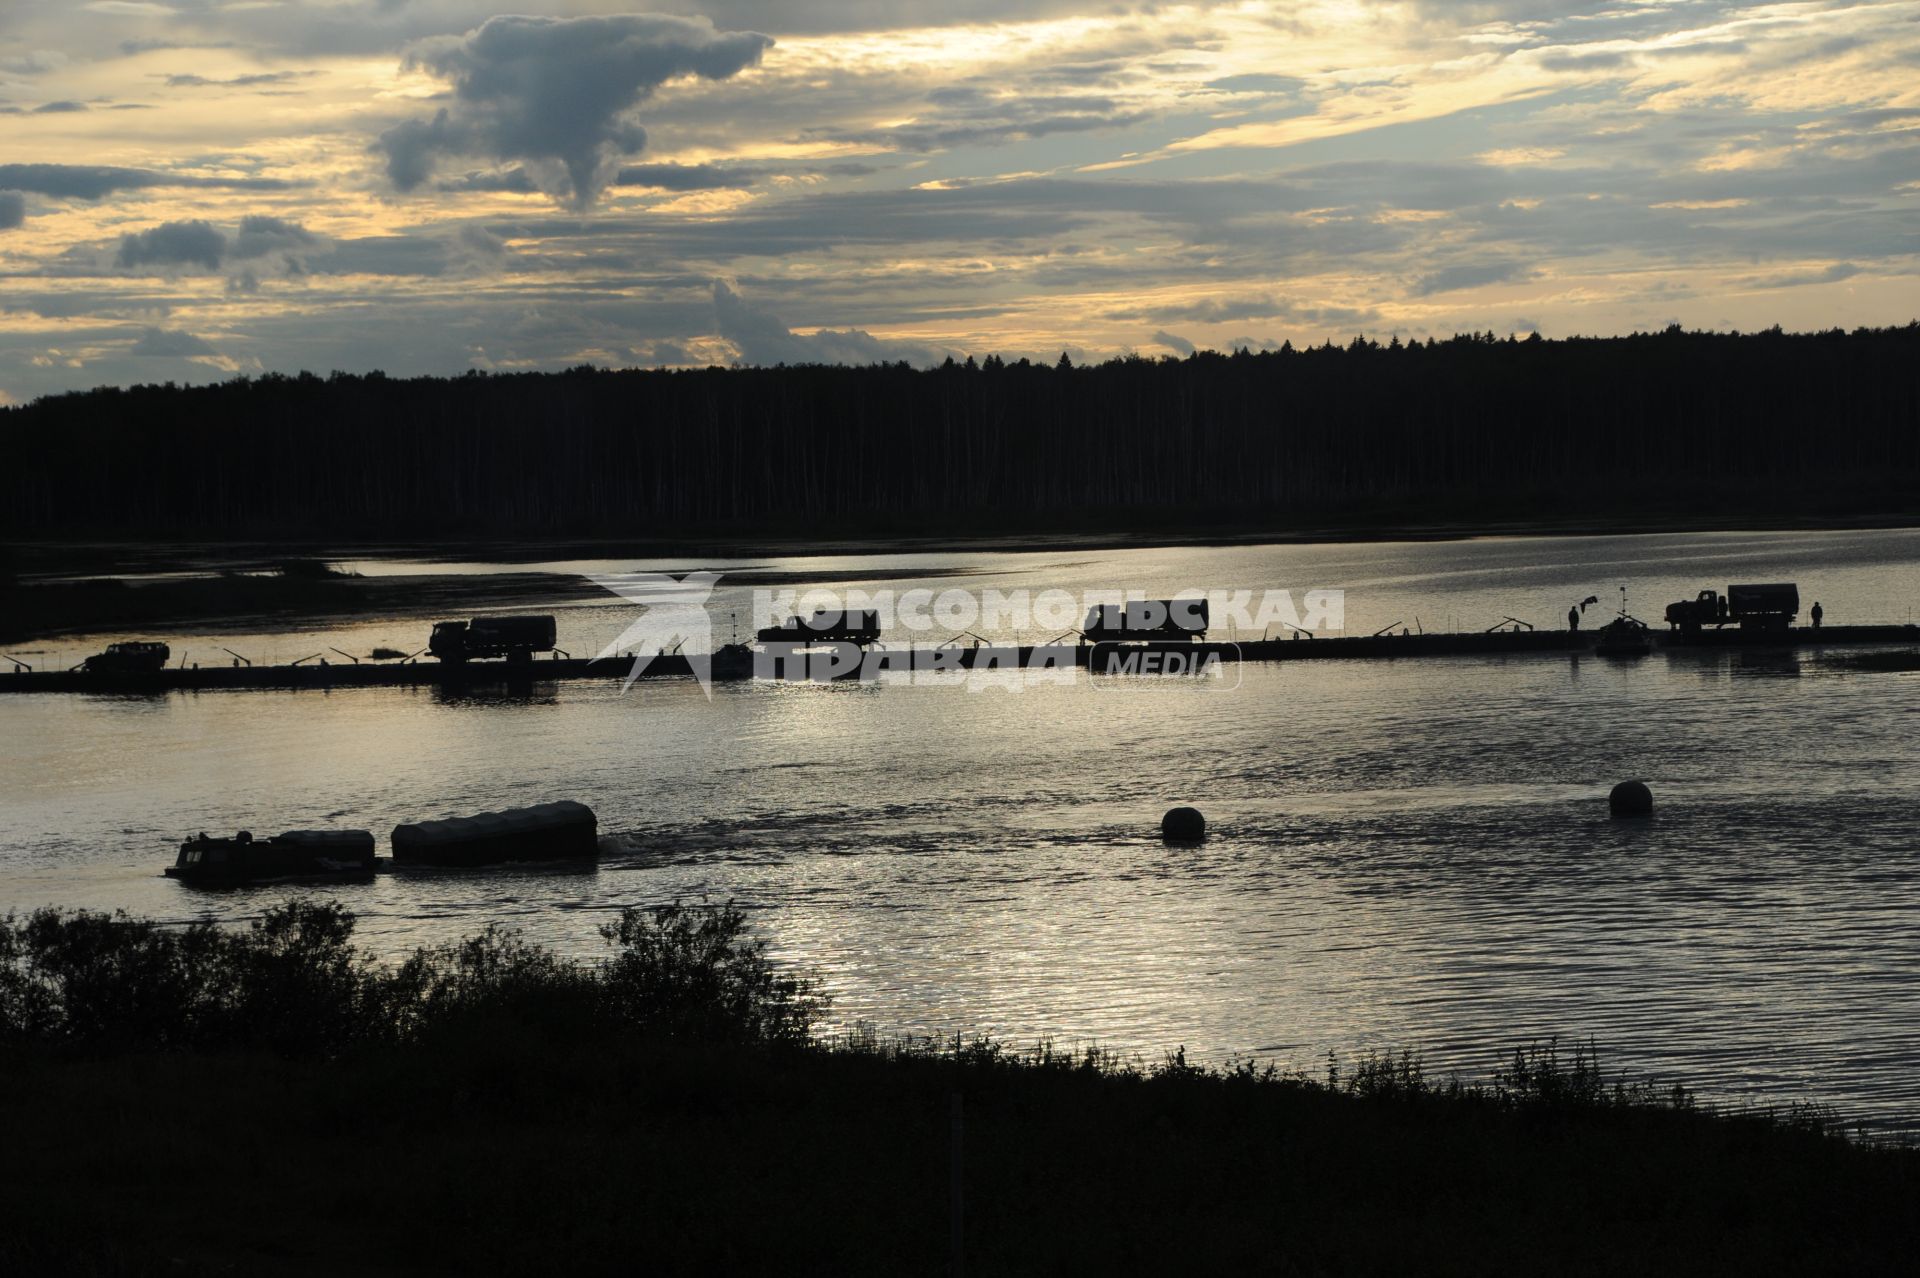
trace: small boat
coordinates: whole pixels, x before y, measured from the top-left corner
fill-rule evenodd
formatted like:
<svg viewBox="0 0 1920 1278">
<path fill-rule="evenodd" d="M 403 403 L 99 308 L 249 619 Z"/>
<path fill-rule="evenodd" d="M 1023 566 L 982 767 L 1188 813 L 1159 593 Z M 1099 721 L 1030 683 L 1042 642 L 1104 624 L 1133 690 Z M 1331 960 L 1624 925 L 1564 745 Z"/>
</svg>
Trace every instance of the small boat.
<svg viewBox="0 0 1920 1278">
<path fill-rule="evenodd" d="M 201 885 L 229 885 L 280 880 L 350 881 L 371 878 L 375 869 L 375 842 L 371 833 L 363 830 L 289 831 L 271 839 L 257 840 L 244 829 L 230 838 L 213 838 L 203 833 L 183 843 L 175 864 L 165 868 L 166 876 Z"/>
<path fill-rule="evenodd" d="M 513 862 L 559 861 L 596 858 L 598 853 L 597 820 L 591 808 L 577 802 L 559 801 L 530 807 L 397 825 L 391 833 L 394 864 L 470 867 Z"/>
</svg>

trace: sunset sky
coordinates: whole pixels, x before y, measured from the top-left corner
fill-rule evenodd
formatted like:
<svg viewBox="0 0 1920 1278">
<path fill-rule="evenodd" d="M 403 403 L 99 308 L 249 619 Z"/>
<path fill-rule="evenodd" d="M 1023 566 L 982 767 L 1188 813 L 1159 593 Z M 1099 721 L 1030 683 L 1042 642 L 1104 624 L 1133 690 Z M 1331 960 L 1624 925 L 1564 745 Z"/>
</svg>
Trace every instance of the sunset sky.
<svg viewBox="0 0 1920 1278">
<path fill-rule="evenodd" d="M 1799 329 L 1907 322 L 1920 309 L 1920 2 L 1746 4 L 1718 0 L 1104 4 L 1086 0 L 713 0 L 484 4 L 452 0 L 7 0 L 0 7 L 0 404 L 92 384 L 219 379 L 238 372 L 381 368 L 396 374 L 569 366 L 942 358 L 965 353 L 1079 357 L 1475 331 L 1609 334 L 1665 326 Z"/>
</svg>

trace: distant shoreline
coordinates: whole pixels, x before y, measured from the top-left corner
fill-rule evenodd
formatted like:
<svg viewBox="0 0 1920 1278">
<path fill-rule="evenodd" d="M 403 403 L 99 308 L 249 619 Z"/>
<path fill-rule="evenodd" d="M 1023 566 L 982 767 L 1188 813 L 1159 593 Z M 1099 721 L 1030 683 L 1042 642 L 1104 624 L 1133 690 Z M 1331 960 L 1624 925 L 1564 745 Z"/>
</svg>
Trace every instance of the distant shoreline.
<svg viewBox="0 0 1920 1278">
<path fill-rule="evenodd" d="M 242 633 L 362 617 L 429 617 L 502 606 L 558 607 L 592 593 L 583 577 L 561 572 L 512 571 L 511 565 L 587 559 L 679 560 L 675 567 L 693 570 L 719 561 L 938 554 L 957 561 L 942 569 L 898 566 L 734 569 L 734 584 L 779 585 L 926 575 L 957 572 L 968 555 L 1201 547 L 1452 541 L 1504 537 L 1590 537 L 1663 534 L 1880 531 L 1920 527 L 1920 516 L 1876 515 L 1844 520 L 1642 520 L 1403 525 L 1394 527 L 1218 528 L 1171 536 L 1164 531 L 1027 534 L 962 538 L 842 536 L 794 546 L 759 537 L 670 540 L 452 540 L 436 543 L 27 543 L 14 546 L 19 583 L 0 590 L 0 642 L 21 643 L 134 628 L 153 635 L 183 632 Z M 425 572 L 400 576 L 259 575 L 291 560 L 317 567 L 351 561 L 496 562 L 510 567 L 494 574 Z"/>
<path fill-rule="evenodd" d="M 582 537 L 491 537 L 462 535 L 439 539 L 303 539 L 280 542 L 245 538 L 229 540 L 85 538 L 15 541 L 20 571 L 35 575 L 87 571 L 114 562 L 142 562 L 139 572 L 191 567 L 216 570 L 294 557 L 324 560 L 417 560 L 428 563 L 495 562 L 506 564 L 598 558 L 687 559 L 689 568 L 702 567 L 704 560 L 916 554 L 1038 553 L 1061 549 L 1093 551 L 1187 547 L 1459 541 L 1490 538 L 1589 537 L 1662 534 L 1879 531 L 1920 528 L 1920 510 L 1837 516 L 1792 514 L 1771 519 L 1744 515 L 1628 515 L 1551 519 L 1318 522 L 1301 526 L 1225 524 L 1184 532 L 1168 527 L 1079 531 L 1036 529 L 995 533 L 933 532 L 918 533 L 830 532 L 815 538 L 781 537 L 768 533 Z"/>
</svg>

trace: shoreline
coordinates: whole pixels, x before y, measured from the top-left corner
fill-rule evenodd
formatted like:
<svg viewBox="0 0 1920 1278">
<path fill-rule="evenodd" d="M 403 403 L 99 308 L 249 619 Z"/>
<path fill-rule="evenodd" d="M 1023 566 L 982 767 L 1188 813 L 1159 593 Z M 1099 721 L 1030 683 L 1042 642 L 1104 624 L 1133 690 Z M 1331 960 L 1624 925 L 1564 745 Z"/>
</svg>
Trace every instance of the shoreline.
<svg viewBox="0 0 1920 1278">
<path fill-rule="evenodd" d="M 490 562 L 509 564 L 592 558 L 685 559 L 695 569 L 705 560 L 812 558 L 922 554 L 1043 553 L 1056 550 L 1097 551 L 1162 548 L 1439 542 L 1502 538 L 1576 538 L 1674 534 L 1886 531 L 1920 528 L 1920 512 L 1887 512 L 1854 516 L 1708 517 L 1681 514 L 1550 519 L 1315 522 L 1307 525 L 1223 524 L 1181 532 L 1172 527 L 1062 531 L 1035 529 L 990 533 L 829 532 L 807 542 L 761 533 L 682 536 L 506 537 L 461 534 L 443 538 L 303 538 L 275 541 L 242 536 L 230 540 L 81 538 L 13 541 L 19 571 L 42 577 L 112 563 L 144 563 L 146 571 L 216 569 L 222 565 L 263 565 L 291 557 L 322 560 L 418 560 L 425 563 Z"/>
<path fill-rule="evenodd" d="M 486 540 L 265 543 L 26 542 L 11 547 L 15 584 L 0 583 L 0 643 L 19 644 L 117 633 L 134 627 L 158 636 L 189 632 L 232 634 L 323 626 L 344 620 L 415 619 L 507 606 L 559 607 L 603 594 L 584 577 L 564 572 L 515 571 L 513 565 L 598 559 L 681 560 L 674 570 L 691 570 L 723 560 L 859 557 L 881 561 L 855 568 L 751 566 L 726 570 L 730 585 L 770 586 L 966 575 L 969 555 L 1249 546 L 1274 546 L 1697 534 L 1891 531 L 1920 527 L 1920 517 L 1887 515 L 1841 520 L 1720 520 L 1414 523 L 1390 527 L 1220 528 L 1173 536 L 1163 531 L 1012 534 L 959 539 L 860 537 L 821 540 L 802 547 L 761 538 L 661 540 Z M 315 567 L 358 560 L 417 561 L 424 565 L 481 562 L 502 564 L 502 571 L 417 573 L 368 576 L 324 572 L 274 576 L 274 568 L 291 560 Z M 958 561 L 935 567 L 883 562 L 907 555 L 939 555 Z"/>
<path fill-rule="evenodd" d="M 889 1040 L 861 1030 L 823 1043 L 812 1035 L 830 1005 L 810 976 L 773 967 L 735 906 L 630 908 L 601 931 L 613 951 L 601 964 L 569 963 L 497 931 L 418 954 L 405 970 L 367 965 L 352 941 L 352 914 L 294 900 L 241 930 L 74 913 L 12 922 L 3 976 L 36 963 L 42 998 L 2 1004 L 0 1120 L 11 1137 L 0 1183 L 22 1226 L 0 1238 L 0 1265 L 17 1272 L 369 1272 L 509 1272 L 630 1273 L 640 1255 L 664 1272 L 936 1272 L 958 1253 L 979 1273 L 1244 1269 L 1281 1274 L 1476 1272 L 1903 1272 L 1920 1240 L 1920 1148 L 1871 1137 L 1819 1105 L 1718 1111 L 1674 1084 L 1607 1073 L 1591 1045 L 1523 1042 L 1486 1081 L 1432 1076 L 1412 1054 L 1330 1057 L 1324 1075 L 1283 1072 L 1250 1060 L 1202 1067 L 1176 1048 L 1156 1062 L 977 1039 Z M 106 1166 L 115 1192 L 88 1193 Z"/>
</svg>

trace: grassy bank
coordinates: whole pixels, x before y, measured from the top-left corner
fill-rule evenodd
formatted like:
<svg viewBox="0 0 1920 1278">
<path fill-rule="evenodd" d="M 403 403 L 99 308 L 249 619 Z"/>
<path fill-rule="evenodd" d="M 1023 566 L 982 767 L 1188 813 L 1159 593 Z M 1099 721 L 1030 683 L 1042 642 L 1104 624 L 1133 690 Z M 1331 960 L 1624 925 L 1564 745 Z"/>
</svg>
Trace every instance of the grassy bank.
<svg viewBox="0 0 1920 1278">
<path fill-rule="evenodd" d="M 964 1240 L 970 1273 L 1205 1271 L 1229 1267 L 1260 1273 L 1898 1272 L 1920 1240 L 1911 1205 L 1920 1186 L 1920 1154 L 1859 1146 L 1827 1132 L 1814 1116 L 1718 1118 L 1675 1093 L 1608 1084 L 1588 1057 L 1536 1047 L 1478 1087 L 1426 1078 L 1412 1060 L 1362 1060 L 1310 1080 L 1249 1068 L 1223 1072 L 965 1044 L 816 1043 L 809 1034 L 826 1008 L 813 986 L 773 969 L 732 910 L 631 911 L 609 929 L 606 961 L 578 967 L 498 933 L 378 968 L 353 949 L 348 915 L 295 905 L 240 933 L 48 913 L 0 929 L 0 1129 L 6 1133 L 0 1266 L 9 1272 L 823 1272 L 939 1274 L 949 1265 L 955 1096 L 960 1097 Z"/>
</svg>

